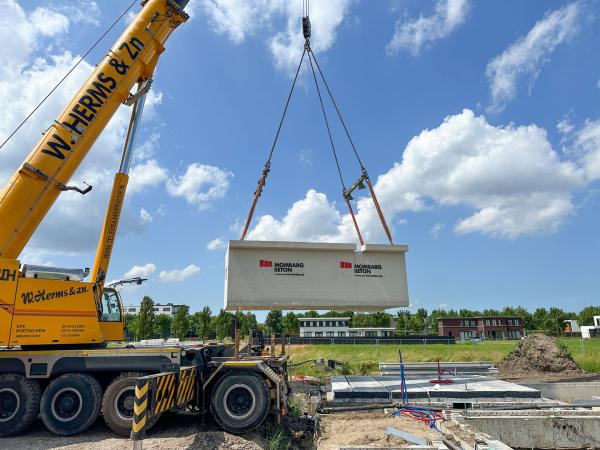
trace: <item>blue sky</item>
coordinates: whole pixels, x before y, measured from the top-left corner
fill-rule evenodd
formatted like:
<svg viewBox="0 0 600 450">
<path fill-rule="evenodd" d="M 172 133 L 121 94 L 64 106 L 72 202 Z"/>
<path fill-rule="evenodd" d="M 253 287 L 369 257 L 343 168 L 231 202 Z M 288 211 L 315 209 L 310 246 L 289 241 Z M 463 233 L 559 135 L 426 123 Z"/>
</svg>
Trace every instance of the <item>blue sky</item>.
<svg viewBox="0 0 600 450">
<path fill-rule="evenodd" d="M 313 46 L 373 181 L 397 243 L 408 244 L 407 266 L 411 303 L 416 307 L 486 308 L 510 305 L 559 306 L 572 311 L 600 301 L 599 261 L 600 93 L 598 1 L 388 1 L 312 0 Z M 145 275 L 151 280 L 143 286 L 122 291 L 128 305 L 150 294 L 156 301 L 186 303 L 195 311 L 207 304 L 216 312 L 223 304 L 224 249 L 220 243 L 238 236 L 266 157 L 302 46 L 300 25 L 301 2 L 193 0 L 188 7 L 193 18 L 174 32 L 159 62 L 132 172 L 131 186 L 109 274 L 112 280 L 128 275 Z M 352 242 L 356 240 L 344 209 L 339 184 L 311 77 L 303 70 L 275 155 L 268 183 L 255 215 L 250 238 Z M 129 3 L 120 1 L 0 0 L 5 15 L 0 20 L 0 36 L 5 44 L 0 50 L 0 135 L 3 139 Z M 71 193 L 63 194 L 21 257 L 23 262 L 90 267 L 113 175 L 117 167 L 129 111 L 123 106 L 72 181 L 94 184 L 94 191 L 84 198 Z M 4 182 L 30 150 L 39 135 L 65 105 L 125 26 L 123 20 L 0 154 L 0 182 Z M 357 205 L 359 221 L 369 242 L 385 242 L 370 204 L 363 199 Z M 337 123 L 333 128 L 347 184 L 358 177 L 359 169 Z"/>
</svg>

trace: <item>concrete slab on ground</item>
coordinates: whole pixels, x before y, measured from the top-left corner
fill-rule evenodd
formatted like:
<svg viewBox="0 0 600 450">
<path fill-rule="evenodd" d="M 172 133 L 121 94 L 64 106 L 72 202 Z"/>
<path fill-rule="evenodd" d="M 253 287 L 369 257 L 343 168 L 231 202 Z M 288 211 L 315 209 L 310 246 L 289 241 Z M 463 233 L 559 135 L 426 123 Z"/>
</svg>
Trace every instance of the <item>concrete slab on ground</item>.
<svg viewBox="0 0 600 450">
<path fill-rule="evenodd" d="M 462 403 L 469 402 L 517 399 L 524 401 L 538 401 L 542 398 L 539 390 L 500 380 L 479 375 L 467 375 L 463 376 L 452 376 L 446 377 L 453 382 L 449 384 L 438 384 L 432 383 L 427 379 L 419 379 L 415 378 L 406 380 L 409 401 L 458 402 Z M 401 400 L 400 379 L 394 376 L 335 376 L 331 378 L 332 394 L 334 402 L 387 402 L 395 402 Z"/>
</svg>

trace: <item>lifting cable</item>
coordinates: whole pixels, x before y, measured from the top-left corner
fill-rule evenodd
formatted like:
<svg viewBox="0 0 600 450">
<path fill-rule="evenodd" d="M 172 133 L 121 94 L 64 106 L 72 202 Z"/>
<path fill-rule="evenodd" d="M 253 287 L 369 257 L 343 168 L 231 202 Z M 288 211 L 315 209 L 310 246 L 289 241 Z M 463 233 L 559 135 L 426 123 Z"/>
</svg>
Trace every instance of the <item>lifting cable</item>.
<svg viewBox="0 0 600 450">
<path fill-rule="evenodd" d="M 317 92 L 326 130 L 342 188 L 342 192 L 354 225 L 360 244 L 365 245 L 351 204 L 352 192 L 356 189 L 364 189 L 366 183 L 378 215 L 390 244 L 393 244 L 392 237 L 386 221 L 376 196 L 367 171 L 361 159 L 327 81 L 310 45 L 311 25 L 309 17 L 310 5 L 310 0 L 303 0 L 303 8 L 302 27 L 305 40 L 304 47 L 287 99 L 275 136 L 270 152 L 257 187 L 254 193 L 254 197 L 241 235 L 240 240 L 245 240 L 258 200 L 261 195 L 271 168 L 271 161 L 297 80 L 305 55 L 308 55 L 308 59 Z M 359 178 L 350 188 L 346 188 L 332 134 L 317 77 L 317 71 L 319 75 L 331 101 L 361 170 L 361 174 Z"/>
<path fill-rule="evenodd" d="M 138 0 L 134 0 L 123 12 L 119 17 L 114 20 L 114 21 L 95 42 L 83 55 L 48 93 L 22 121 L 0 145 L 1 150 L 19 130 L 33 115 L 54 92 L 71 74 L 89 54 L 103 39 L 114 27 L 128 12 Z"/>
</svg>

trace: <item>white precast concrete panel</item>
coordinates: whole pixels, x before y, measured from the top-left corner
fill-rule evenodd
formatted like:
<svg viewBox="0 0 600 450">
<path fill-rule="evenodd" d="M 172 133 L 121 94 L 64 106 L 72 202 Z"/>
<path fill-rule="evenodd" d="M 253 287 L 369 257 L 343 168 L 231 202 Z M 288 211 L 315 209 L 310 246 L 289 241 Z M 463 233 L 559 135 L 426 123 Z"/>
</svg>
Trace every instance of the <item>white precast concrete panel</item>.
<svg viewBox="0 0 600 450">
<path fill-rule="evenodd" d="M 368 311 L 378 311 L 395 307 L 408 306 L 408 294 L 405 261 L 405 254 L 408 249 L 406 245 L 367 245 L 358 250 L 354 244 L 344 244 L 264 241 L 229 241 L 226 259 L 225 286 L 225 310 L 269 310 L 273 309 L 294 310 L 322 309 Z"/>
</svg>

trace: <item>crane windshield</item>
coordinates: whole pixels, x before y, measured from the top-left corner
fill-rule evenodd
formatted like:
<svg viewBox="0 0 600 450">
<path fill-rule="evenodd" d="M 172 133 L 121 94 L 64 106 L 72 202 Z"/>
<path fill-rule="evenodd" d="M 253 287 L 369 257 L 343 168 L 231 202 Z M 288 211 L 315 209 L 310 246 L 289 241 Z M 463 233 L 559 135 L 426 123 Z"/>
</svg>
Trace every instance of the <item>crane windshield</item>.
<svg viewBox="0 0 600 450">
<path fill-rule="evenodd" d="M 120 298 L 116 290 L 108 288 L 104 288 L 103 295 L 101 305 L 102 309 L 100 319 L 101 322 L 119 322 L 122 320 L 121 315 L 121 303 Z"/>
</svg>

